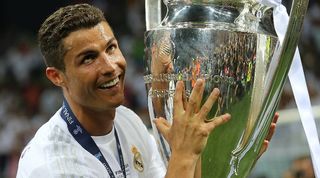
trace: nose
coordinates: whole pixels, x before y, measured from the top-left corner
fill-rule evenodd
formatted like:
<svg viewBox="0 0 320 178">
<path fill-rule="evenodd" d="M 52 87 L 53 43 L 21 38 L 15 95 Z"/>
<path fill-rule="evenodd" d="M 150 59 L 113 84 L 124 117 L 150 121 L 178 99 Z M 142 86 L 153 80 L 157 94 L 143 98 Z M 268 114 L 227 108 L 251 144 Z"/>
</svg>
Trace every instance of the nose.
<svg viewBox="0 0 320 178">
<path fill-rule="evenodd" d="M 116 65 L 117 67 L 116 60 L 111 58 L 111 57 L 106 55 L 102 55 L 102 58 L 101 56 L 99 64 L 98 68 L 99 67 L 102 74 L 103 75 L 112 75 L 116 70 Z"/>
</svg>

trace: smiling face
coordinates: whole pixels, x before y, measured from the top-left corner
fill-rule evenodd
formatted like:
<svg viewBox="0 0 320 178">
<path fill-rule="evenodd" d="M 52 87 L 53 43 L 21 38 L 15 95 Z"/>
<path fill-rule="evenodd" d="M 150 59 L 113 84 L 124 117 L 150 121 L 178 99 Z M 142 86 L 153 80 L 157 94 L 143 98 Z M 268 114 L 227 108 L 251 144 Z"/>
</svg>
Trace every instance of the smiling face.
<svg viewBox="0 0 320 178">
<path fill-rule="evenodd" d="M 122 103 L 124 99 L 124 78 L 126 67 L 126 62 L 120 50 L 117 42 L 109 25 L 105 22 L 101 22 L 92 28 L 78 30 L 71 33 L 63 40 L 64 48 L 66 52 L 64 56 L 65 70 L 64 72 L 48 66 L 47 73 L 48 78 L 56 84 L 62 87 L 65 96 L 69 103 L 77 108 L 83 108 L 94 111 L 101 111 L 114 109 Z"/>
</svg>

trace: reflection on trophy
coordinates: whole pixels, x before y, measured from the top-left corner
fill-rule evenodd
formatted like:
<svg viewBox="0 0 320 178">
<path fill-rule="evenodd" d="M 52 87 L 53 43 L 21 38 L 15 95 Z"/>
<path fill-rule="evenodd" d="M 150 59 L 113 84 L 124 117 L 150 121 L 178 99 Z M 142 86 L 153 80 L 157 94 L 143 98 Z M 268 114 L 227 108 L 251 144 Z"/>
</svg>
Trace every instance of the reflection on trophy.
<svg viewBox="0 0 320 178">
<path fill-rule="evenodd" d="M 266 135 L 278 104 L 283 85 L 290 66 L 297 43 L 299 34 L 287 34 L 287 43 L 280 44 L 273 24 L 273 8 L 259 3 L 255 0 L 168 0 L 164 2 L 167 8 L 167 14 L 160 23 L 161 11 L 161 5 L 159 0 L 146 0 L 147 28 L 145 35 L 145 74 L 144 78 L 148 94 L 148 99 L 150 119 L 163 117 L 172 122 L 173 100 L 176 80 L 185 81 L 185 97 L 188 98 L 197 78 L 205 78 L 206 84 L 203 101 L 208 97 L 214 87 L 219 87 L 221 95 L 206 118 L 210 118 L 227 112 L 231 114 L 233 118 L 228 124 L 216 128 L 209 137 L 206 149 L 202 155 L 202 177 L 208 178 L 239 177 L 246 177 L 256 161 L 262 143 Z M 307 6 L 306 0 L 294 0 L 293 7 L 298 4 L 296 9 L 292 9 L 291 16 L 296 17 L 295 22 L 290 28 L 298 30 L 301 26 L 303 14 Z M 165 163 L 167 163 L 170 156 L 170 147 L 154 125 L 153 130 Z"/>
</svg>

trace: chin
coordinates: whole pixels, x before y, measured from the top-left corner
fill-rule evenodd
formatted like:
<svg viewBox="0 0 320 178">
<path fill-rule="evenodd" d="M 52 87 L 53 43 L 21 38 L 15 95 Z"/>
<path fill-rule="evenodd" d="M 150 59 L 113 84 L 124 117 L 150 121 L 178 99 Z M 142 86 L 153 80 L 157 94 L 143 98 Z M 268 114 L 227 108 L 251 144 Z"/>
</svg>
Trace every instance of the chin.
<svg viewBox="0 0 320 178">
<path fill-rule="evenodd" d="M 122 98 L 113 99 L 111 103 L 110 101 L 108 105 L 110 106 L 108 107 L 114 107 L 115 108 L 123 104 L 125 100 L 125 98 L 124 97 L 120 97 Z"/>
</svg>

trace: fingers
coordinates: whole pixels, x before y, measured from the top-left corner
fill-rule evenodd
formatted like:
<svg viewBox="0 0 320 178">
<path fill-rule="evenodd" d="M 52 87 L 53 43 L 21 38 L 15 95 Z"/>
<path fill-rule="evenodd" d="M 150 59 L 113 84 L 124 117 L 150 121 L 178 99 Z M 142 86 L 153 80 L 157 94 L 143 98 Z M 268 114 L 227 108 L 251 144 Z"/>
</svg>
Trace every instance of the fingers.
<svg viewBox="0 0 320 178">
<path fill-rule="evenodd" d="M 161 117 L 154 119 L 153 121 L 155 124 L 160 133 L 163 135 L 166 140 L 168 140 L 168 136 L 171 125 L 169 124 L 167 120 Z"/>
<path fill-rule="evenodd" d="M 271 123 L 268 134 L 265 140 L 270 141 L 275 131 L 276 125 L 275 123 Z"/>
<path fill-rule="evenodd" d="M 269 145 L 269 143 L 271 139 L 274 134 L 276 126 L 277 120 L 278 122 L 279 115 L 280 114 L 276 112 L 272 122 L 269 128 L 269 131 L 267 136 L 263 143 L 259 153 L 258 158 L 261 157 L 261 156 L 267 149 Z"/>
<path fill-rule="evenodd" d="M 187 96 L 184 88 L 183 91 L 182 97 L 183 107 L 185 111 L 187 107 L 187 103 L 188 101 Z"/>
<path fill-rule="evenodd" d="M 186 114 L 189 116 L 193 115 L 196 112 L 198 112 L 201 102 L 204 89 L 204 79 L 197 79 L 196 84 L 191 93 L 188 104 L 187 103 Z"/>
<path fill-rule="evenodd" d="M 258 153 L 258 158 L 260 158 L 264 152 L 266 152 L 267 149 L 269 145 L 269 141 L 268 140 L 264 140 L 264 141 L 260 150 L 259 155 Z"/>
<path fill-rule="evenodd" d="M 279 117 L 279 113 L 277 112 L 276 112 L 272 122 L 276 124 L 277 122 Z"/>
<path fill-rule="evenodd" d="M 219 89 L 215 88 L 211 93 L 210 95 L 204 104 L 201 108 L 200 113 L 199 111 L 199 115 L 200 117 L 198 118 L 202 118 L 206 119 L 207 114 L 209 113 L 213 105 L 217 99 L 219 95 L 220 92 Z"/>
<path fill-rule="evenodd" d="M 279 113 L 275 113 L 275 115 L 271 124 L 269 128 L 269 131 L 267 136 L 265 140 L 270 141 L 275 131 L 276 125 L 277 122 L 279 117 Z"/>
<path fill-rule="evenodd" d="M 184 93 L 184 85 L 183 81 L 177 81 L 176 85 L 176 89 L 174 97 L 174 113 L 176 116 L 179 112 L 184 111 L 183 95 Z"/>
<path fill-rule="evenodd" d="M 211 119 L 208 123 L 207 121 L 206 127 L 207 127 L 209 131 L 211 131 L 215 128 L 225 123 L 231 119 L 231 115 L 227 113 L 225 114 L 224 114 L 215 118 Z"/>
</svg>

